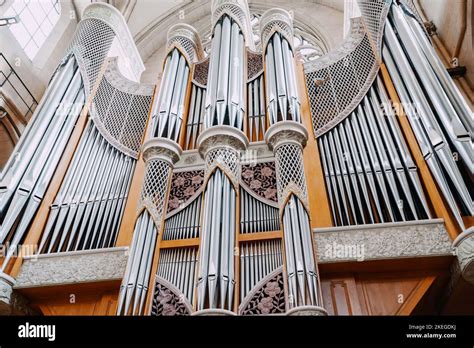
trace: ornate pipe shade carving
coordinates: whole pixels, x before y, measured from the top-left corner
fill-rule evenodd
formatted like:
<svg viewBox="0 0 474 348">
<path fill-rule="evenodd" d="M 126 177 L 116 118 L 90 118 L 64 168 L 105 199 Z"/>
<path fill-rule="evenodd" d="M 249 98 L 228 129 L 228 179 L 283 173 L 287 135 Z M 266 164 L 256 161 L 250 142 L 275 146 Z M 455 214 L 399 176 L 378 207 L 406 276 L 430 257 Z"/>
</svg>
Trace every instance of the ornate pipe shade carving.
<svg viewBox="0 0 474 348">
<path fill-rule="evenodd" d="M 293 51 L 293 39 L 294 35 L 293 30 L 293 23 L 292 18 L 289 12 L 283 9 L 277 8 L 273 8 L 266 11 L 262 16 L 260 22 L 260 32 L 262 47 L 266 48 L 271 37 L 277 32 L 285 38 Z"/>
<path fill-rule="evenodd" d="M 179 23 L 171 27 L 168 32 L 167 39 L 167 49 L 169 53 L 174 47 L 179 48 L 182 54 L 184 54 L 189 64 L 191 64 L 197 61 L 201 61 L 204 57 L 204 53 L 199 35 L 195 29 L 191 26 L 183 23 Z"/>
<path fill-rule="evenodd" d="M 226 15 L 233 19 L 239 26 L 245 38 L 245 43 L 250 49 L 255 50 L 255 46 L 252 33 L 252 29 L 250 21 L 250 14 L 248 6 L 247 1 L 243 0 L 212 0 L 211 10 L 212 12 L 212 27 L 214 28 L 216 24 L 223 15 Z"/>
<path fill-rule="evenodd" d="M 126 60 L 129 60 L 129 65 L 132 69 L 134 80 L 139 82 L 141 73 L 145 70 L 145 67 L 139 53 L 124 17 L 115 7 L 105 3 L 94 3 L 85 8 L 82 17 L 83 22 L 88 22 L 88 19 L 95 19 L 104 23 L 113 30 L 113 31 L 125 53 Z M 93 53 L 95 48 L 103 44 L 100 37 L 96 38 L 95 43 L 96 47 L 93 47 L 92 51 L 88 49 L 83 52 Z M 101 35 L 101 31 L 97 27 L 94 31 L 94 35 Z"/>
</svg>

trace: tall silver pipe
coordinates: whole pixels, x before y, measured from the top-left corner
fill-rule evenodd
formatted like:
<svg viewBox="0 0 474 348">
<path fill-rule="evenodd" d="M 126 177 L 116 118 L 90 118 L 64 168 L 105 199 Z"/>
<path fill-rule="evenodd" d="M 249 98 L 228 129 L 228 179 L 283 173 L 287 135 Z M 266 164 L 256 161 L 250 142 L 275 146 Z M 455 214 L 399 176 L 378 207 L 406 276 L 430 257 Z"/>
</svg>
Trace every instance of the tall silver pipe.
<svg viewBox="0 0 474 348">
<path fill-rule="evenodd" d="M 416 102 L 416 106 L 420 118 L 429 140 L 437 156 L 447 174 L 460 197 L 464 207 L 472 215 L 474 215 L 474 209 L 470 195 L 468 190 L 454 160 L 451 152 L 444 136 L 428 103 L 418 83 L 407 59 L 401 47 L 389 22 L 388 21 L 385 30 L 385 37 L 388 48 L 395 59 L 397 60 L 401 75 L 406 86 L 408 92 Z"/>
<path fill-rule="evenodd" d="M 377 76 L 377 82 L 378 92 L 384 109 L 387 116 L 385 119 L 388 123 L 390 129 L 394 137 L 395 142 L 404 165 L 407 171 L 411 181 L 415 189 L 415 193 L 421 204 L 424 211 L 428 218 L 431 218 L 431 213 L 426 199 L 423 190 L 418 174 L 416 165 L 412 158 L 410 151 L 406 143 L 390 103 L 380 76 Z"/>
<path fill-rule="evenodd" d="M 420 45 L 416 40 L 416 36 L 409 26 L 403 14 L 398 6 L 392 6 L 392 19 L 403 44 L 410 53 L 409 57 L 418 72 L 418 76 L 427 93 L 426 93 L 431 102 L 442 125 L 460 156 L 466 164 L 471 172 L 474 172 L 473 155 L 471 136 L 463 124 L 456 111 L 451 103 L 435 73 L 430 67 Z M 434 117 L 432 121 L 434 125 L 437 125 L 437 121 Z M 429 113 L 427 117 L 433 117 L 434 115 Z"/>
<path fill-rule="evenodd" d="M 421 152 L 441 190 L 456 220 L 461 227 L 464 228 L 464 223 L 453 195 L 444 175 L 441 167 L 435 156 L 435 149 L 432 148 L 430 140 L 424 129 L 420 119 L 410 106 L 412 102 L 398 72 L 391 55 L 387 48 L 383 48 L 383 57 L 388 70 L 393 81 L 398 94 L 402 103 L 405 107 L 405 111 L 413 131 L 420 147 Z M 437 146 L 443 146 L 443 143 L 438 143 Z"/>
</svg>

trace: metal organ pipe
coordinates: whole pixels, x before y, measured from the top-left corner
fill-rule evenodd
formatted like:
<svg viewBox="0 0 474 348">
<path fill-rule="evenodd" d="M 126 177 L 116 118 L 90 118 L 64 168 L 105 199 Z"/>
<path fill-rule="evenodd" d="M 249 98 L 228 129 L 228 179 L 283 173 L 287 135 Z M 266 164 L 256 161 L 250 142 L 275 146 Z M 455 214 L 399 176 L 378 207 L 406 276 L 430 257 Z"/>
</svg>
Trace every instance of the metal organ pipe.
<svg viewBox="0 0 474 348">
<path fill-rule="evenodd" d="M 185 58 L 182 54 L 180 54 L 178 49 L 174 48 L 172 52 L 167 56 L 165 68 L 163 76 L 162 88 L 157 100 L 153 105 L 152 109 L 154 133 L 154 137 L 165 137 L 177 142 L 179 138 L 183 117 L 186 92 L 190 70 Z"/>
<path fill-rule="evenodd" d="M 245 46 L 243 30 L 240 17 L 236 17 L 224 11 L 220 12 L 220 6 L 227 6 L 225 1 L 213 8 L 213 16 L 217 13 L 223 13 L 220 17 L 215 19 L 213 33 L 206 93 L 205 115 L 203 130 L 197 140 L 199 151 L 205 162 L 205 173 L 204 204 L 199 258 L 199 267 L 197 285 L 197 307 L 198 311 L 211 309 L 230 311 L 234 309 L 235 264 L 234 259 L 235 237 L 237 225 L 236 217 L 237 197 L 236 190 L 239 190 L 240 170 L 240 151 L 247 149 L 248 140 L 243 132 L 246 78 L 244 79 Z M 231 2 L 236 11 L 246 11 L 239 2 Z M 249 92 L 249 99 L 255 96 Z"/>
<path fill-rule="evenodd" d="M 436 74 L 431 67 L 424 53 L 426 50 L 426 44 L 425 40 L 417 40 L 416 34 L 411 29 L 401 9 L 397 6 L 393 6 L 391 14 L 392 19 L 401 41 L 406 50 L 410 53 L 408 57 L 414 66 L 421 85 L 425 88 L 428 98 L 431 102 L 441 123 L 438 127 L 438 123 L 431 113 L 427 113 L 428 118 L 432 118 L 433 125 L 441 132 L 441 125 L 447 134 L 460 156 L 471 172 L 474 172 L 473 157 L 473 149 L 471 141 L 471 136 L 465 127 L 460 117 L 466 119 L 469 114 L 465 114 L 465 109 L 458 115 Z M 472 124 L 472 117 L 468 124 Z M 415 40 L 412 39 L 415 35 Z"/>
<path fill-rule="evenodd" d="M 447 201 L 460 226 L 464 229 L 464 224 L 461 217 L 461 210 L 473 215 L 472 199 L 450 151 L 448 143 L 434 115 L 412 68 L 392 27 L 388 20 L 385 29 L 385 39 L 386 45 L 383 49 L 383 57 L 404 107 L 423 154 Z M 460 207 L 459 208 L 451 190 L 450 183 L 459 197 Z M 398 69 L 394 62 L 395 58 L 398 63 Z M 416 104 L 416 110 L 411 106 Z"/>
<path fill-rule="evenodd" d="M 418 175 L 417 170 L 393 112 L 381 80 L 379 78 L 369 90 L 367 95 L 357 109 L 343 121 L 318 138 L 322 161 L 335 225 L 339 226 L 347 223 L 351 225 L 358 223 L 359 217 L 372 223 L 389 221 L 391 222 L 423 219 L 431 216 Z M 344 204 L 344 197 L 349 201 L 348 219 L 344 219 L 346 208 Z M 342 180 L 337 178 L 337 160 L 342 170 Z M 345 180 L 346 172 L 349 177 Z M 344 166 L 348 167 L 344 173 Z"/>
<path fill-rule="evenodd" d="M 300 105 L 296 83 L 296 77 L 293 53 L 286 37 L 277 32 L 268 40 L 268 44 L 265 55 L 265 62 L 267 66 L 267 94 L 269 101 L 269 105 L 270 123 L 273 124 L 278 121 L 292 120 L 297 122 L 301 122 Z"/>
<path fill-rule="evenodd" d="M 275 155 L 279 207 L 283 226 L 285 261 L 290 313 L 304 312 L 323 316 L 327 313 L 322 307 L 322 299 L 315 255 L 312 231 L 307 210 L 307 193 L 302 156 L 307 137 L 307 131 L 301 123 L 299 100 L 296 87 L 296 78 L 292 48 L 288 38 L 293 38 L 293 29 L 291 16 L 288 12 L 278 9 L 270 9 L 262 15 L 260 22 L 261 41 L 265 55 L 267 90 L 267 106 L 271 126 L 266 132 L 265 138 Z M 347 178 L 342 178 L 343 174 L 347 176 L 346 167 L 341 168 L 335 149 L 334 138 L 324 144 L 325 174 L 336 173 L 332 177 L 332 192 L 339 190 L 344 209 L 339 206 L 339 216 L 344 221 L 348 221 L 349 213 L 344 186 Z M 291 171 L 286 169 L 292 167 Z"/>
<path fill-rule="evenodd" d="M 23 237 L 41 202 L 58 163 L 66 146 L 85 101 L 84 86 L 75 58 L 70 56 L 53 79 L 40 106 L 36 109 L 33 119 L 21 139 L 27 139 L 32 143 L 25 147 L 25 140 L 20 141 L 14 152 L 18 156 L 16 161 L 10 160 L 2 173 L 2 178 L 0 190 L 0 243 L 4 243 L 10 233 L 14 228 L 6 258 L 3 262 L 2 269 L 6 267 L 14 250 Z M 20 222 L 14 227 L 16 221 Z"/>
<path fill-rule="evenodd" d="M 244 71 L 244 39 L 239 26 L 235 20 L 228 16 L 222 16 L 214 28 L 210 58 L 209 73 L 206 101 L 206 115 L 204 124 L 204 128 L 208 128 L 214 125 L 228 125 L 243 130 L 243 119 L 245 103 L 243 99 L 244 95 L 243 75 Z"/>
<path fill-rule="evenodd" d="M 145 174 L 139 205 L 140 213 L 136 221 L 129 259 L 119 294 L 117 314 L 122 315 L 142 315 L 147 296 L 153 257 L 157 238 L 163 223 L 166 239 L 182 237 L 186 231 L 177 230 L 182 226 L 189 226 L 190 222 L 189 209 L 173 216 L 171 220 L 165 222 L 164 217 L 166 210 L 166 198 L 174 164 L 179 158 L 181 154 L 181 149 L 177 142 L 180 136 L 181 125 L 183 120 L 184 106 L 190 71 L 189 65 L 198 57 L 202 56 L 200 40 L 195 30 L 186 24 L 178 24 L 170 28 L 168 35 L 168 55 L 165 63 L 162 86 L 152 107 L 153 129 L 150 137 L 143 146 L 143 157 L 146 163 Z M 189 291 L 184 285 L 184 271 L 188 256 L 184 248 L 162 253 L 160 264 L 158 268 L 156 282 L 161 277 L 167 280 L 179 288 L 187 297 L 191 298 Z"/>
</svg>

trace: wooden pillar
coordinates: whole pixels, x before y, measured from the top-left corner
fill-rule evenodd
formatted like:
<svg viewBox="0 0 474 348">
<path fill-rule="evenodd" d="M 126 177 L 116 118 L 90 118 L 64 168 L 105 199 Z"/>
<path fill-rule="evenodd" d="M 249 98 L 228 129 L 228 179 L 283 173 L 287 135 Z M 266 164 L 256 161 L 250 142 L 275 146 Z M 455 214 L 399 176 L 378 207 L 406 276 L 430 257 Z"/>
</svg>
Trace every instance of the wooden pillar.
<svg viewBox="0 0 474 348">
<path fill-rule="evenodd" d="M 323 170 L 318 147 L 314 132 L 310 108 L 309 97 L 307 91 L 303 67 L 302 63 L 297 63 L 296 68 L 298 89 L 301 103 L 302 122 L 309 134 L 307 144 L 303 152 L 304 167 L 307 185 L 311 225 L 312 228 L 325 227 L 333 227 L 333 223 Z"/>
</svg>

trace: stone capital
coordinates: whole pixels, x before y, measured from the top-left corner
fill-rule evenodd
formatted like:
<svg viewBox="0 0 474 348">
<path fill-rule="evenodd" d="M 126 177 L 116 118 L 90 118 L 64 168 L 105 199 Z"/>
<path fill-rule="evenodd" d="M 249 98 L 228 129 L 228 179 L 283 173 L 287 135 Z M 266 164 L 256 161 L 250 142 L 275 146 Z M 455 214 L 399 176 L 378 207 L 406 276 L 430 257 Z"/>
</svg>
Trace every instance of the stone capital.
<svg viewBox="0 0 474 348">
<path fill-rule="evenodd" d="M 185 56 L 189 63 L 192 64 L 193 62 L 202 60 L 205 56 L 202 45 L 201 40 L 198 33 L 195 28 L 190 25 L 183 23 L 179 23 L 174 25 L 168 30 L 167 39 L 167 50 L 170 51 L 174 47 L 178 47 Z"/>
<path fill-rule="evenodd" d="M 286 313 L 287 316 L 328 316 L 327 312 L 324 308 L 317 306 L 300 306 L 289 310 Z"/>
<path fill-rule="evenodd" d="M 143 145 L 143 157 L 146 162 L 159 159 L 169 163 L 172 167 L 180 159 L 182 152 L 181 147 L 175 142 L 169 139 L 165 138 L 153 138 L 146 141 Z"/>
<path fill-rule="evenodd" d="M 305 127 L 301 124 L 297 122 L 293 121 L 281 121 L 283 122 L 278 122 L 271 126 L 267 131 L 265 135 L 265 139 L 270 148 L 274 151 L 281 145 L 287 143 L 295 143 L 305 148 L 308 137 L 308 133 Z"/>
<path fill-rule="evenodd" d="M 245 151 L 249 145 L 249 141 L 244 133 L 238 129 L 230 126 L 222 125 L 220 126 L 215 126 L 208 128 L 201 133 L 197 140 L 200 155 L 204 158 L 209 151 L 216 148 L 231 148 L 236 151 Z"/>
<path fill-rule="evenodd" d="M 474 284 L 474 227 L 470 227 L 456 238 L 453 243 L 453 248 L 455 249 L 457 257 L 459 262 L 460 270 L 462 276 L 468 283 Z"/>
<path fill-rule="evenodd" d="M 15 279 L 12 277 L 2 272 L 0 275 L 0 315 L 9 315 L 12 311 L 11 307 L 12 303 L 13 287 L 15 284 Z"/>
</svg>

